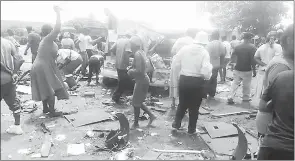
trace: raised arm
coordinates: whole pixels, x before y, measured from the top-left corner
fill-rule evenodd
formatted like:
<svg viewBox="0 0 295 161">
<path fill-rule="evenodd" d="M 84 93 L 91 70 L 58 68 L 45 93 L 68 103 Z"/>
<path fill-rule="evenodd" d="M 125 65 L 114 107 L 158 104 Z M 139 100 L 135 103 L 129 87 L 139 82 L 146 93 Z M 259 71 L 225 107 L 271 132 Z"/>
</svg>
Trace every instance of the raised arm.
<svg viewBox="0 0 295 161">
<path fill-rule="evenodd" d="M 50 41 L 54 42 L 52 41 L 56 40 L 57 37 L 61 30 L 61 26 L 60 11 L 61 10 L 58 6 L 54 6 L 54 10 L 56 13 L 56 23 L 54 28 L 52 32 L 51 30 L 51 33 L 44 38 L 45 39 L 49 41 Z"/>
</svg>

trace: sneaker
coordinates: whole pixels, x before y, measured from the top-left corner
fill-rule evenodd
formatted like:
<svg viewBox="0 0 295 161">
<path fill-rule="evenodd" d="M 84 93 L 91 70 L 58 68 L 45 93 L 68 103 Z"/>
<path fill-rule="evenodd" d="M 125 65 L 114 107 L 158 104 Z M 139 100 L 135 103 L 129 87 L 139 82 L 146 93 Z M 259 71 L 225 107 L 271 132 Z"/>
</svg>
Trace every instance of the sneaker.
<svg viewBox="0 0 295 161">
<path fill-rule="evenodd" d="M 20 125 L 12 125 L 5 131 L 10 134 L 22 135 L 23 133 L 23 131 Z"/>
<path fill-rule="evenodd" d="M 189 129 L 188 134 L 191 135 L 199 134 L 201 132 L 197 129 L 195 130 L 190 130 Z"/>
</svg>

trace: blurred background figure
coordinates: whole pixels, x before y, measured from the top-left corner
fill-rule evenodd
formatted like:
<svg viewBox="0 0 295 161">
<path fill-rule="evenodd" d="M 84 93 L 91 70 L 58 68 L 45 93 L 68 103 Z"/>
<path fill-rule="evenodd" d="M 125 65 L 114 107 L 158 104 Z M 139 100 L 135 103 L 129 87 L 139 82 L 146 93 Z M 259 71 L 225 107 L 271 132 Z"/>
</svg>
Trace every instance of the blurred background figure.
<svg viewBox="0 0 295 161">
<path fill-rule="evenodd" d="M 65 49 L 75 50 L 75 46 L 74 42 L 71 38 L 71 34 L 69 32 L 65 32 L 61 41 L 62 48 Z"/>
<path fill-rule="evenodd" d="M 223 63 L 222 65 L 221 63 L 221 67 L 219 71 L 220 76 L 221 80 L 220 84 L 221 83 L 225 83 L 226 74 L 227 66 L 230 61 L 231 55 L 231 47 L 230 43 L 226 40 L 227 38 L 228 37 L 224 36 L 222 37 L 222 41 L 226 51 L 225 57 Z"/>
<path fill-rule="evenodd" d="M 4 38 L 6 38 L 6 39 L 12 42 L 12 45 L 13 43 L 16 48 L 16 50 L 18 53 L 20 45 L 18 41 L 14 38 L 15 34 L 14 30 L 10 29 L 7 30 L 8 36 Z"/>
<path fill-rule="evenodd" d="M 34 59 L 35 60 L 38 53 L 38 50 L 41 39 L 41 37 L 38 33 L 34 32 L 32 27 L 31 26 L 27 26 L 29 27 L 26 27 L 28 34 L 28 41 L 27 46 L 25 50 L 24 55 L 27 55 L 27 51 L 30 49 L 31 49 L 32 59 L 32 64 L 34 63 Z"/>
</svg>

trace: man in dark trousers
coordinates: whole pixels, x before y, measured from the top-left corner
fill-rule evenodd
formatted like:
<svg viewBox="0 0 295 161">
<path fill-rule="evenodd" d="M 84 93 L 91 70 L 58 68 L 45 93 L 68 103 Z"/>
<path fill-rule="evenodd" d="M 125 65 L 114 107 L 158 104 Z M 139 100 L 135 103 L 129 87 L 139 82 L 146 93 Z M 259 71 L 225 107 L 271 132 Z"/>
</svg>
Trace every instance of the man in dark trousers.
<svg viewBox="0 0 295 161">
<path fill-rule="evenodd" d="M 112 100 L 117 103 L 119 103 L 120 98 L 123 93 L 129 85 L 129 83 L 131 80 L 128 74 L 126 73 L 128 72 L 127 68 L 129 65 L 129 59 L 131 55 L 132 52 L 131 49 L 130 41 L 129 40 L 131 36 L 126 34 L 117 40 L 117 42 L 111 47 L 110 51 L 116 55 L 116 65 L 118 77 L 118 84 L 116 89 L 114 93 L 113 92 Z"/>
<path fill-rule="evenodd" d="M 17 76 L 16 73 L 20 68 L 20 67 L 24 61 L 23 60 L 21 56 L 17 53 L 16 48 L 9 40 L 5 40 L 4 38 L 1 38 L 1 101 L 3 98 L 9 108 L 13 113 L 13 116 L 15 120 L 14 125 L 11 126 L 5 131 L 12 134 L 22 135 L 23 133 L 22 129 L 20 125 L 20 121 L 21 107 L 19 99 L 16 96 L 16 84 L 15 84 Z"/>
<path fill-rule="evenodd" d="M 214 99 L 216 92 L 217 82 L 218 72 L 221 67 L 221 63 L 222 65 L 226 54 L 226 50 L 222 42 L 222 41 L 219 40 L 220 36 L 219 31 L 214 31 L 211 36 L 211 43 L 210 41 L 206 48 L 210 55 L 210 61 L 213 66 L 212 73 L 212 75 L 210 79 L 206 84 L 206 91 L 205 93 L 209 95 L 209 99 Z"/>
<path fill-rule="evenodd" d="M 237 90 L 241 82 L 242 82 L 243 90 L 243 101 L 250 101 L 251 84 L 252 78 L 252 71 L 253 73 L 253 77 L 257 76 L 256 75 L 254 55 L 256 51 L 255 45 L 251 44 L 251 40 L 254 35 L 251 33 L 246 32 L 244 33 L 243 34 L 243 43 L 237 46 L 232 54 L 232 57 L 236 57 L 237 62 L 236 63 L 233 75 L 234 79 L 232 84 L 230 93 L 228 97 L 228 103 L 230 104 L 234 103 L 233 97 L 234 97 Z"/>
<path fill-rule="evenodd" d="M 26 28 L 29 35 L 28 36 L 28 42 L 27 47 L 24 53 L 24 55 L 28 55 L 27 54 L 28 49 L 31 49 L 32 57 L 32 65 L 37 55 L 37 53 L 40 41 L 41 41 L 41 38 L 39 34 L 33 31 L 32 27 L 30 26 L 29 26 L 27 27 Z"/>
<path fill-rule="evenodd" d="M 269 114 L 271 118 L 271 122 L 267 123 L 268 127 L 266 127 L 267 130 L 262 140 L 259 151 L 257 160 L 294 160 L 294 65 L 294 30 L 293 25 L 290 25 L 283 34 L 281 38 L 281 43 L 283 50 L 283 56 L 278 58 L 274 57 L 272 61 L 274 61 L 268 66 L 269 70 L 266 81 L 268 82 L 260 101 L 259 108 L 259 113 L 265 113 Z"/>
</svg>

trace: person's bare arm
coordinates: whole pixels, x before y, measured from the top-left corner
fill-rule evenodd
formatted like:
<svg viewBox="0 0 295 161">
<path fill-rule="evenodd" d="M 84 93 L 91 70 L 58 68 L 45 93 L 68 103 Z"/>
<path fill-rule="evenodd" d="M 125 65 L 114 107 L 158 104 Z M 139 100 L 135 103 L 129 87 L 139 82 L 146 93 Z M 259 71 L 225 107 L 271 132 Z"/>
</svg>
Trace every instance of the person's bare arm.
<svg viewBox="0 0 295 161">
<path fill-rule="evenodd" d="M 19 71 L 21 66 L 24 62 L 24 61 L 21 55 L 17 52 L 16 47 L 12 44 L 10 44 L 11 48 L 11 55 L 13 59 L 14 69 L 13 74 L 15 74 Z"/>
<path fill-rule="evenodd" d="M 138 53 L 136 53 L 134 57 L 134 63 L 135 61 L 134 66 L 135 67 L 131 69 L 127 72 L 132 75 L 137 74 L 141 74 L 143 72 L 141 67 L 142 65 L 142 59 L 140 54 Z"/>
<path fill-rule="evenodd" d="M 274 106 L 267 106 L 267 103 L 272 100 L 272 96 L 274 91 L 273 90 L 276 81 L 274 80 L 264 91 L 264 92 L 259 103 L 259 111 L 262 112 L 266 112 L 270 113 L 273 111 L 272 107 Z"/>
<path fill-rule="evenodd" d="M 57 37 L 61 30 L 61 25 L 60 12 L 60 8 L 56 6 L 54 6 L 54 9 L 56 13 L 56 23 L 54 28 L 52 32 L 51 30 L 51 33 L 44 38 L 44 40 L 51 41 L 52 41 L 52 42 L 56 40 Z"/>
<path fill-rule="evenodd" d="M 256 63 L 254 59 L 255 51 L 256 53 L 256 49 L 254 46 L 252 50 L 250 57 L 251 55 L 251 64 L 253 73 L 253 77 L 255 77 L 257 73 L 256 72 Z"/>
<path fill-rule="evenodd" d="M 258 48 L 256 52 L 255 51 L 254 59 L 257 64 L 261 66 L 266 66 L 266 64 L 261 61 L 261 48 L 262 47 Z"/>
</svg>

